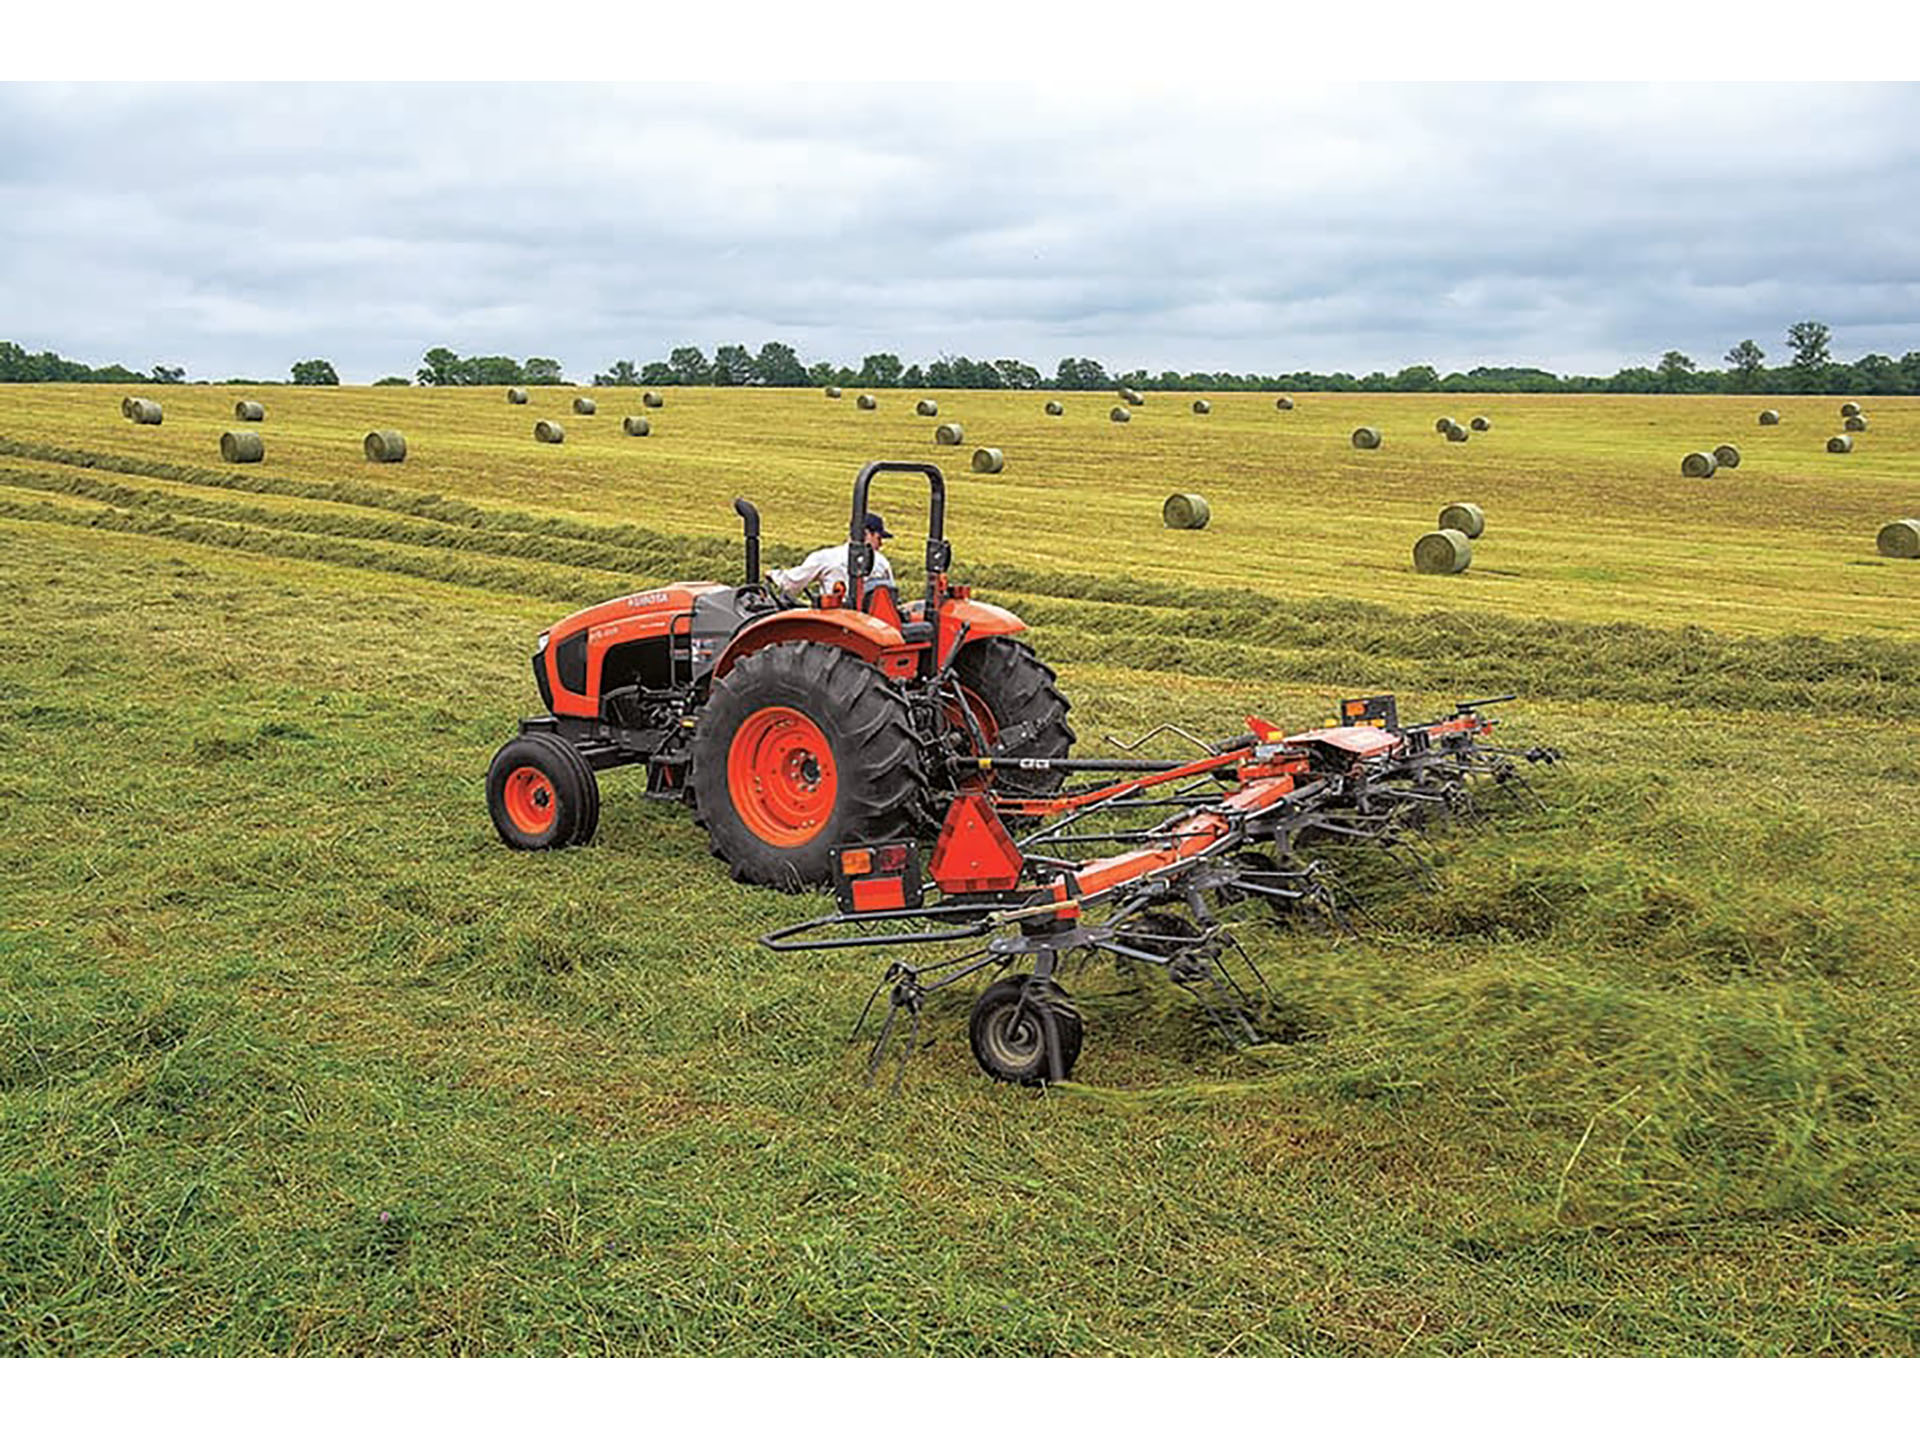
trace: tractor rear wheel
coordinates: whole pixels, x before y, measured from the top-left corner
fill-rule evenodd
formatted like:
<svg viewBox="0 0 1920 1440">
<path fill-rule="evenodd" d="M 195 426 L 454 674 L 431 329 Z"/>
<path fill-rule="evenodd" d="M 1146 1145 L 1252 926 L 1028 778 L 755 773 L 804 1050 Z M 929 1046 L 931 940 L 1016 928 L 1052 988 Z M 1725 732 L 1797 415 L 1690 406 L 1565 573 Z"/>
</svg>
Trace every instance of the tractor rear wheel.
<svg viewBox="0 0 1920 1440">
<path fill-rule="evenodd" d="M 503 841 L 517 850 L 543 850 L 588 843 L 597 827 L 600 806 L 597 782 L 591 768 L 572 745 L 551 735 L 535 733 L 516 737 L 501 747 L 490 766 L 486 787 L 489 812 Z"/>
<path fill-rule="evenodd" d="M 1059 689 L 1055 672 L 1024 645 L 1001 635 L 967 644 L 954 664 L 954 675 L 963 688 L 985 739 L 997 749 L 1005 742 L 1008 756 L 1053 759 L 1067 757 L 1077 737 L 1066 717 L 1071 705 Z M 995 788 L 1014 797 L 1048 796 L 1059 790 L 1065 777 L 1057 772 L 1025 772 L 1011 769 L 995 772 Z M 964 733 L 964 720 L 957 723 Z"/>
<path fill-rule="evenodd" d="M 825 882 L 831 876 L 831 851 L 838 846 L 910 833 L 925 785 L 924 767 L 905 698 L 877 669 L 835 645 L 805 642 L 773 645 L 744 657 L 714 685 L 694 733 L 692 770 L 697 810 L 713 853 L 729 863 L 735 880 L 793 890 Z"/>
</svg>

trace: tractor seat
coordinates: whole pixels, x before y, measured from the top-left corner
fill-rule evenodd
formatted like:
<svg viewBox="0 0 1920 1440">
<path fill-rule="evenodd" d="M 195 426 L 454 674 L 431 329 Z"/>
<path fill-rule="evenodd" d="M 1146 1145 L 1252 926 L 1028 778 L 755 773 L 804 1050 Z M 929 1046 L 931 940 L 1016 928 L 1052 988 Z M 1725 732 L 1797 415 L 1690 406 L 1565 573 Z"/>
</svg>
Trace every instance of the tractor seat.
<svg viewBox="0 0 1920 1440">
<path fill-rule="evenodd" d="M 900 631 L 904 640 L 910 644 L 930 644 L 934 638 L 934 628 L 932 624 L 922 621 L 909 620 L 899 605 L 897 587 L 887 582 L 869 582 L 865 588 L 862 601 L 863 611 Z"/>
</svg>

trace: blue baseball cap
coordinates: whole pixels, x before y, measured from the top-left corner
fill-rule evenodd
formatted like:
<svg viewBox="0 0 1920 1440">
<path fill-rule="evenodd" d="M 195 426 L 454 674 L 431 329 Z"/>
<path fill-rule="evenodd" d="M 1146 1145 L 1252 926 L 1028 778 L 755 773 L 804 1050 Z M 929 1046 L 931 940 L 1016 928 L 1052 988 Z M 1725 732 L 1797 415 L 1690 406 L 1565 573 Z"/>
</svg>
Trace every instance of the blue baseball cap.
<svg viewBox="0 0 1920 1440">
<path fill-rule="evenodd" d="M 874 512 L 868 512 L 865 519 L 864 530 L 872 532 L 876 532 L 883 538 L 894 538 L 893 533 L 886 528 L 882 517 Z"/>
</svg>

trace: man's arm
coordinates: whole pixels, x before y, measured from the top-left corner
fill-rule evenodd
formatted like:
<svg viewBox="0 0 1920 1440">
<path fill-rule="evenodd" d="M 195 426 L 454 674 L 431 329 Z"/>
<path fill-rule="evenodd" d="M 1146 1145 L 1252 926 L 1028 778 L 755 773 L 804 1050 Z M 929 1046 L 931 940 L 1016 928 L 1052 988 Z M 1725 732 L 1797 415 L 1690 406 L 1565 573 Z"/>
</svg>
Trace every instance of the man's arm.
<svg viewBox="0 0 1920 1440">
<path fill-rule="evenodd" d="M 776 569 L 769 572 L 769 579 L 789 596 L 797 596 L 810 584 L 821 578 L 831 563 L 836 553 L 836 547 L 826 547 L 809 555 L 797 566 L 784 570 Z"/>
</svg>

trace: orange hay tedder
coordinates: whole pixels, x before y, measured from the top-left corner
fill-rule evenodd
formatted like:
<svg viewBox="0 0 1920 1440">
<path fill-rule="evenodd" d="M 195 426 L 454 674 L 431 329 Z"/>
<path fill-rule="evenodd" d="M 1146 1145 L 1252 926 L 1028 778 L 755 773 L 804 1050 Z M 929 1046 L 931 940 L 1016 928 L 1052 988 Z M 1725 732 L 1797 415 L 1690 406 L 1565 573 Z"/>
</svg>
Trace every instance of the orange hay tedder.
<svg viewBox="0 0 1920 1440">
<path fill-rule="evenodd" d="M 1066 1079 L 1080 1051 L 1082 1021 L 1055 978 L 1063 955 L 1093 950 L 1158 968 L 1199 998 L 1222 1035 L 1239 1043 L 1260 1039 L 1250 988 L 1265 984 L 1218 916 L 1244 900 L 1349 930 L 1322 857 L 1299 853 L 1335 840 L 1372 842 L 1425 868 L 1408 841 L 1426 815 L 1472 813 L 1471 778 L 1528 793 L 1517 762 L 1553 762 L 1556 751 L 1496 747 L 1482 700 L 1431 723 L 1401 726 L 1391 695 L 1345 702 L 1340 725 L 1290 735 L 1249 716 L 1246 733 L 1212 744 L 1163 725 L 1132 746 L 1171 731 L 1201 752 L 1196 759 L 1071 758 L 1075 738 L 1054 673 L 1016 638 L 1025 623 L 950 582 L 943 474 L 932 464 L 875 462 L 854 483 L 845 585 L 796 605 L 760 579 L 758 511 L 744 499 L 733 502 L 745 525 L 745 584 L 686 583 L 606 602 L 568 617 L 540 636 L 532 664 L 547 714 L 529 718 L 495 757 L 487 782 L 489 809 L 504 841 L 527 850 L 586 843 L 598 823 L 597 770 L 644 763 L 649 794 L 689 800 L 736 880 L 790 889 L 831 884 L 838 911 L 762 937 L 771 950 L 982 944 L 918 967 L 894 960 L 875 991 L 891 998 L 870 1062 L 878 1069 L 901 1014 L 910 1016 L 909 1053 L 926 996 L 983 972 L 1032 965 L 989 984 L 975 1003 L 969 1032 L 978 1064 L 995 1079 L 1032 1084 Z M 904 604 L 892 583 L 875 583 L 864 529 L 873 477 L 890 471 L 924 476 L 931 490 L 924 597 Z M 921 843 L 934 841 L 923 876 Z"/>
</svg>

